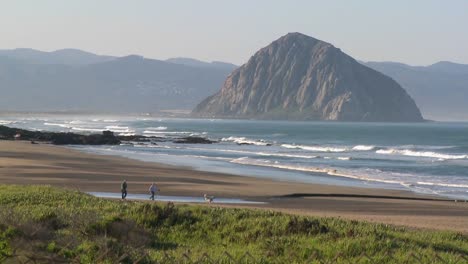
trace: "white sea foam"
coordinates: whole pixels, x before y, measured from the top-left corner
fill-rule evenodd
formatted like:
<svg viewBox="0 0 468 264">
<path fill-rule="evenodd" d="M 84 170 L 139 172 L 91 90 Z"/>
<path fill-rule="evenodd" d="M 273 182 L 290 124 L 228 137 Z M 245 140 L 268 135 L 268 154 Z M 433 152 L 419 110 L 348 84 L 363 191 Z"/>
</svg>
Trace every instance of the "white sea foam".
<svg viewBox="0 0 468 264">
<path fill-rule="evenodd" d="M 310 155 L 302 155 L 283 153 L 277 153 L 259 152 L 253 152 L 254 155 L 266 156 L 281 157 L 301 158 L 306 159 L 313 159 L 318 158 L 318 156 Z"/>
<path fill-rule="evenodd" d="M 86 123 L 80 120 L 72 120 L 74 121 L 70 121 L 69 124 L 83 124 Z"/>
<path fill-rule="evenodd" d="M 377 154 L 398 155 L 410 156 L 415 157 L 423 157 L 440 159 L 444 160 L 453 159 L 467 159 L 468 155 L 445 154 L 441 153 L 434 152 L 428 151 L 416 151 L 408 149 L 381 149 L 376 151 Z"/>
<path fill-rule="evenodd" d="M 380 149 L 382 150 L 377 150 L 376 153 L 379 154 L 392 154 L 397 153 L 397 150 L 391 149 Z"/>
<path fill-rule="evenodd" d="M 245 137 L 240 137 L 230 136 L 232 137 L 222 138 L 221 141 L 226 142 L 233 142 L 239 144 L 246 144 L 253 145 L 264 146 L 271 145 L 271 143 L 266 142 L 268 141 L 262 140 L 263 139 L 257 140 L 249 139 Z"/>
<path fill-rule="evenodd" d="M 101 132 L 106 130 L 107 129 L 97 128 L 91 128 L 77 127 L 73 127 L 70 129 L 77 131 L 95 132 Z"/>
<path fill-rule="evenodd" d="M 417 184 L 422 185 L 435 186 L 439 186 L 455 188 L 468 188 L 468 184 L 456 184 L 442 183 L 424 182 L 417 182 Z"/>
<path fill-rule="evenodd" d="M 115 125 L 111 126 L 106 126 L 106 129 L 113 130 L 111 129 L 122 130 L 127 130 L 130 128 L 127 126 L 118 126 Z"/>
<path fill-rule="evenodd" d="M 350 160 L 353 158 L 349 157 L 337 157 L 338 160 Z"/>
<path fill-rule="evenodd" d="M 160 131 L 167 130 L 167 127 L 165 126 L 160 126 L 158 127 L 150 127 L 146 128 L 147 130 L 156 131 Z"/>
<path fill-rule="evenodd" d="M 282 164 L 277 161 L 273 162 L 269 160 L 252 159 L 248 157 L 243 157 L 235 159 L 234 159 L 229 162 L 233 163 L 247 165 L 259 166 L 270 167 L 293 170 L 311 172 L 317 172 L 324 173 L 328 172 L 328 170 L 315 167 L 302 166 L 296 165 Z"/>
<path fill-rule="evenodd" d="M 364 151 L 369 151 L 375 149 L 376 147 L 372 145 L 357 145 L 352 148 L 353 150 Z"/>
<path fill-rule="evenodd" d="M 60 123 L 53 123 L 45 122 L 44 125 L 49 126 L 58 126 L 64 128 L 71 128 L 73 127 L 68 124 Z"/>
<path fill-rule="evenodd" d="M 180 134 L 191 134 L 194 132 L 182 131 L 156 131 L 150 130 L 146 130 L 142 132 L 144 133 L 142 134 L 162 134 L 160 135 L 173 134 L 175 135 Z"/>
<path fill-rule="evenodd" d="M 127 132 L 129 133 L 120 133 L 117 135 L 122 136 L 134 136 L 137 134 L 135 133 Z"/>
<path fill-rule="evenodd" d="M 7 125 L 15 123 L 16 122 L 12 121 L 0 120 L 0 125 Z"/>
<path fill-rule="evenodd" d="M 135 133 L 135 130 L 128 128 L 130 127 L 124 126 L 106 126 L 106 129 L 104 130 L 109 130 L 113 132 L 120 133 Z"/>
<path fill-rule="evenodd" d="M 144 132 L 143 130 L 143 134 L 160 134 L 164 132 L 159 131 L 145 130 Z"/>
<path fill-rule="evenodd" d="M 316 152 L 344 152 L 348 150 L 347 148 L 339 147 L 319 146 L 311 146 L 299 145 L 285 144 L 280 145 L 285 148 L 294 149 L 301 149 Z"/>
<path fill-rule="evenodd" d="M 328 160 L 332 159 L 339 160 L 347 161 L 352 159 L 352 157 L 338 157 L 340 156 L 336 157 L 324 156 L 323 159 L 327 159 Z M 320 158 L 319 155 L 318 157 Z"/>
</svg>

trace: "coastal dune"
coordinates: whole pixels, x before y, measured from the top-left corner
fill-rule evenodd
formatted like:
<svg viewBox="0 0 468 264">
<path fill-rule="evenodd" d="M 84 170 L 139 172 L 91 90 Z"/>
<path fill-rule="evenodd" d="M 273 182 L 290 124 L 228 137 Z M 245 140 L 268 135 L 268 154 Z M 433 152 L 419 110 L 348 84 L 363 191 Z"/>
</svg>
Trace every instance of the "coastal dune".
<svg viewBox="0 0 468 264">
<path fill-rule="evenodd" d="M 396 190 L 347 187 L 315 184 L 309 184 L 263 179 L 246 176 L 239 176 L 210 172 L 197 171 L 187 167 L 177 167 L 151 162 L 143 162 L 120 157 L 89 154 L 68 148 L 49 145 L 17 141 L 0 141 L 0 184 L 43 184 L 90 192 L 119 192 L 121 180 L 125 179 L 129 182 L 129 193 L 146 193 L 150 183 L 154 181 L 158 183 L 162 195 L 189 196 L 201 197 L 205 193 L 218 197 L 246 199 L 265 202 L 265 204 L 245 205 L 225 205 L 215 204 L 210 206 L 242 207 L 275 210 L 296 214 L 337 217 L 421 228 L 452 230 L 468 233 L 468 203 L 444 199 L 439 197 L 419 195 L 411 192 Z"/>
</svg>

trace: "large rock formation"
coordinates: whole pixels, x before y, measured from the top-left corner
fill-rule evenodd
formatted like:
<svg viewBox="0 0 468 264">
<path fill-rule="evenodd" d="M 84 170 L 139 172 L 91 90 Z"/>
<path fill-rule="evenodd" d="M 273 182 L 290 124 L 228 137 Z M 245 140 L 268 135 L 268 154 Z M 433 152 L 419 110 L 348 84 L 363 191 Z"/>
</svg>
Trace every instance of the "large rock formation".
<svg viewBox="0 0 468 264">
<path fill-rule="evenodd" d="M 398 83 L 384 75 L 359 63 L 355 60 L 330 44 L 299 33 L 289 33 L 259 51 L 245 64 L 229 75 L 220 91 L 201 102 L 193 111 L 194 116 L 205 117 L 312 120 L 361 121 L 380 121 L 403 122 L 423 121 L 420 111 L 412 99 Z"/>
</svg>

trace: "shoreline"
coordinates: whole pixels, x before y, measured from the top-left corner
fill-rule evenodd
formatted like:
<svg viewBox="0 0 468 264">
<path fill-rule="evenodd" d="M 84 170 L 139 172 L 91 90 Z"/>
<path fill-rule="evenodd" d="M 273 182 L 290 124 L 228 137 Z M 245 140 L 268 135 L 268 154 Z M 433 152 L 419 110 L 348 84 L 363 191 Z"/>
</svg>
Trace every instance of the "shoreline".
<svg viewBox="0 0 468 264">
<path fill-rule="evenodd" d="M 161 164 L 154 162 L 145 162 L 117 156 L 91 154 L 69 148 L 25 142 L 11 141 L 0 141 L 0 184 L 43 184 L 79 190 L 85 192 L 119 192 L 120 182 L 125 178 L 129 183 L 129 193 L 147 193 L 147 188 L 152 181 L 156 181 L 161 190 L 161 195 L 174 196 L 188 196 L 201 197 L 205 192 L 216 197 L 249 199 L 269 202 L 267 204 L 243 205 L 227 205 L 213 204 L 214 206 L 233 207 L 243 207 L 267 210 L 275 210 L 289 213 L 319 216 L 335 217 L 420 228 L 450 230 L 468 233 L 468 203 L 448 201 L 429 195 L 420 195 L 409 191 L 385 189 L 351 187 L 281 181 L 211 172 L 198 171 L 189 168 Z"/>
<path fill-rule="evenodd" d="M 90 131 L 112 130 L 120 141 L 124 143 L 109 147 L 92 147 L 84 137 L 78 144 L 68 140 L 66 145 L 93 154 L 116 155 L 142 161 L 158 162 L 179 167 L 189 166 L 193 170 L 221 172 L 226 174 L 245 175 L 273 180 L 299 182 L 304 183 L 401 190 L 408 190 L 420 195 L 434 195 L 453 199 L 468 200 L 467 185 L 463 168 L 466 158 L 465 151 L 456 147 L 464 142 L 447 142 L 441 145 L 428 139 L 431 133 L 420 133 L 421 137 L 394 141 L 394 135 L 401 137 L 408 132 L 413 135 L 419 134 L 420 130 L 431 131 L 439 127 L 423 127 L 382 125 L 365 127 L 343 124 L 330 126 L 317 123 L 318 126 L 305 124 L 296 127 L 293 123 L 269 123 L 254 129 L 251 134 L 247 133 L 235 123 L 224 121 L 214 122 L 207 120 L 202 122 L 177 119 L 172 120 L 120 119 L 110 120 L 97 117 L 80 117 L 52 118 L 53 122 L 45 117 L 39 117 L 32 120 L 22 119 L 20 126 L 27 129 L 35 126 L 40 130 L 59 134 L 63 132 Z M 315 140 L 310 141 L 301 131 L 299 138 L 288 139 L 285 135 L 297 130 L 313 132 Z M 463 137 L 460 132 L 452 133 L 449 125 L 441 128 L 454 138 Z M 209 145 L 181 145 L 173 143 L 203 143 L 197 139 L 217 144 Z M 364 137 L 360 135 L 355 141 L 348 136 L 357 131 L 370 134 Z M 278 132 L 271 135 L 257 134 L 256 130 Z M 344 133 L 342 143 L 333 141 L 340 133 Z M 230 131 L 223 131 L 224 126 L 230 127 Z M 14 134 L 9 133 L 12 140 Z M 191 141 L 193 136 L 197 142 Z M 325 134 L 319 131 L 331 132 Z"/>
<path fill-rule="evenodd" d="M 349 174 L 343 173 L 336 169 L 317 168 L 305 170 L 290 170 L 286 168 L 276 167 L 269 167 L 258 165 L 245 164 L 245 166 L 266 168 L 267 169 L 275 169 L 283 172 L 286 174 L 298 175 L 309 176 L 312 178 L 325 178 L 329 180 L 329 183 L 323 183 L 316 180 L 306 181 L 282 178 L 273 176 L 257 175 L 248 175 L 240 173 L 233 173 L 226 171 L 216 172 L 223 175 L 228 175 L 238 177 L 248 177 L 270 181 L 295 183 L 311 185 L 319 185 L 340 187 L 347 188 L 388 190 L 406 193 L 412 196 L 423 197 L 428 197 L 432 200 L 446 200 L 450 201 L 459 200 L 463 201 L 466 199 L 436 193 L 418 192 L 414 190 L 404 188 L 405 186 L 399 183 L 390 181 L 382 180 L 363 179 L 358 176 Z M 203 173 L 215 173 L 211 170 L 207 170 L 200 168 L 193 167 L 190 165 L 150 161 L 143 159 L 122 154 L 122 151 L 111 151 L 114 153 L 105 153 L 110 150 L 82 148 L 84 146 L 74 147 L 70 147 L 64 146 L 70 149 L 89 154 L 94 155 L 114 157 L 119 157 L 140 162 L 152 163 L 164 166 L 170 166 L 176 168 L 182 168 Z M 350 184 L 342 184 L 346 182 Z"/>
</svg>

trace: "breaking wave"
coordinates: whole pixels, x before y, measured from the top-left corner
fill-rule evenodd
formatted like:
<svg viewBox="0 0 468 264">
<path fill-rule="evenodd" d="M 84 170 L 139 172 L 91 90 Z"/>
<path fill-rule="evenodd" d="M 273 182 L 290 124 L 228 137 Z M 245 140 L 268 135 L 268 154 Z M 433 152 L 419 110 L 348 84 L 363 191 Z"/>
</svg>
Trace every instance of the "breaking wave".
<svg viewBox="0 0 468 264">
<path fill-rule="evenodd" d="M 68 124 L 62 123 L 51 123 L 45 122 L 44 125 L 49 126 L 58 126 L 64 128 L 71 128 L 73 127 Z"/>
<path fill-rule="evenodd" d="M 350 160 L 353 158 L 349 157 L 337 157 L 338 160 Z"/>
<path fill-rule="evenodd" d="M 144 133 L 142 134 L 148 134 L 165 135 L 182 135 L 191 134 L 194 132 L 182 131 L 161 131 L 146 130 L 142 132 Z"/>
<path fill-rule="evenodd" d="M 332 147 L 312 146 L 298 145 L 286 144 L 282 144 L 281 146 L 285 148 L 292 149 L 300 149 L 317 152 L 344 152 L 348 150 L 347 148 L 339 147 Z"/>
<path fill-rule="evenodd" d="M 244 137 L 236 137 L 232 136 L 227 138 L 222 138 L 221 141 L 226 142 L 233 142 L 239 144 L 244 144 L 262 146 L 268 146 L 272 144 L 262 139 L 258 140 L 249 139 Z"/>
<path fill-rule="evenodd" d="M 300 149 L 309 151 L 320 152 L 337 152 L 358 151 L 368 151 L 376 149 L 376 146 L 372 145 L 357 145 L 351 148 L 347 147 L 337 146 L 307 146 L 303 145 L 285 144 L 280 145 L 285 148 L 294 149 Z"/>
<path fill-rule="evenodd" d="M 332 176 L 344 177 L 347 178 L 372 182 L 376 182 L 401 185 L 407 188 L 412 188 L 421 189 L 421 186 L 419 187 L 416 185 L 439 187 L 444 188 L 468 188 L 468 184 L 460 183 L 458 184 L 423 181 L 416 180 L 427 176 L 419 175 L 411 175 L 387 173 L 377 170 L 372 174 L 367 174 L 363 171 L 359 171 L 351 172 L 346 170 L 331 168 L 325 168 L 305 166 L 301 165 L 285 164 L 276 161 L 253 159 L 247 157 L 243 157 L 229 161 L 232 163 L 246 165 L 267 167 L 298 171 L 306 172 L 323 173 Z M 433 193 L 438 193 L 434 190 L 427 190 Z"/>
<path fill-rule="evenodd" d="M 76 131 L 93 132 L 101 132 L 106 130 L 107 129 L 97 128 L 88 128 L 76 127 L 72 127 L 71 129 Z"/>
<path fill-rule="evenodd" d="M 370 145 L 357 145 L 352 148 L 354 150 L 364 151 L 368 151 L 372 150 L 376 148 L 376 146 Z"/>
<path fill-rule="evenodd" d="M 167 130 L 167 127 L 163 126 L 158 126 L 160 127 L 148 127 L 147 130 L 156 131 L 160 131 Z"/>
<path fill-rule="evenodd" d="M 106 126 L 106 129 L 104 130 L 108 130 L 116 133 L 127 134 L 135 134 L 135 130 L 128 128 L 130 127 L 124 126 Z"/>
<path fill-rule="evenodd" d="M 443 160 L 452 159 L 467 159 L 468 155 L 462 155 L 446 154 L 429 151 L 417 151 L 406 149 L 381 149 L 376 151 L 377 154 L 398 155 L 410 156 L 415 157 L 420 157 L 435 158 Z"/>
<path fill-rule="evenodd" d="M 8 125 L 16 122 L 12 121 L 0 120 L 0 125 Z"/>
<path fill-rule="evenodd" d="M 468 188 L 468 184 L 453 184 L 441 183 L 423 182 L 417 182 L 417 184 L 422 185 L 435 186 L 439 186 L 455 188 Z"/>
</svg>

